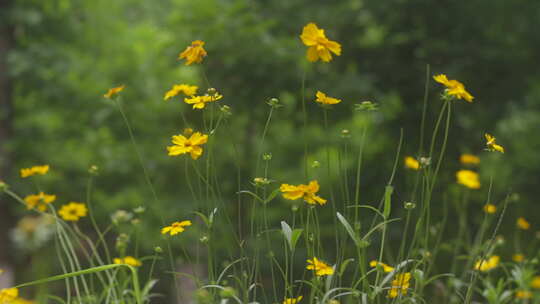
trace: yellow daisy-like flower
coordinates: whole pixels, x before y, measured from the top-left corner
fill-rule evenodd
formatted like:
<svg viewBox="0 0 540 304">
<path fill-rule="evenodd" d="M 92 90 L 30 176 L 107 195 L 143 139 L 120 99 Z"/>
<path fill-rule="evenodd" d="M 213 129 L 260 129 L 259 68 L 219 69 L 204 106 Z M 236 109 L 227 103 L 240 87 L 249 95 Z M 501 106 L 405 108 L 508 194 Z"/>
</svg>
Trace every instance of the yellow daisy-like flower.
<svg viewBox="0 0 540 304">
<path fill-rule="evenodd" d="M 56 200 L 56 195 L 50 195 L 43 193 L 45 192 L 40 192 L 39 194 L 35 195 L 36 194 L 25 196 L 24 200 L 27 206 L 27 209 L 30 210 L 36 208 L 40 211 L 42 212 L 46 211 L 48 203 L 49 204 L 50 204 Z"/>
<path fill-rule="evenodd" d="M 161 229 L 161 234 L 169 234 L 172 236 L 183 232 L 186 229 L 183 227 L 191 226 L 192 222 L 188 220 L 186 220 L 179 222 L 175 222 L 168 226 Z"/>
<path fill-rule="evenodd" d="M 326 37 L 323 29 L 319 29 L 315 23 L 308 23 L 303 29 L 303 31 L 300 37 L 302 41 L 305 45 L 309 47 L 307 51 L 307 59 L 311 62 L 315 62 L 320 59 L 324 62 L 328 62 L 332 60 L 332 53 L 338 56 L 342 55 L 341 54 L 341 46 L 339 43 L 330 40 Z"/>
<path fill-rule="evenodd" d="M 131 256 L 127 256 L 123 258 L 114 258 L 113 261 L 114 264 L 125 264 L 134 267 L 140 267 L 142 264 L 143 263 L 139 260 Z"/>
<path fill-rule="evenodd" d="M 445 92 L 450 96 L 455 97 L 459 99 L 464 99 L 468 102 L 473 102 L 474 97 L 470 93 L 466 91 L 465 86 L 460 82 L 456 80 L 449 80 L 445 74 L 441 74 L 433 76 L 434 80 L 444 85 L 446 88 Z"/>
<path fill-rule="evenodd" d="M 24 168 L 20 170 L 20 176 L 23 178 L 29 177 L 35 175 L 44 175 L 49 171 L 50 167 L 49 165 L 43 165 L 41 166 L 34 166 L 30 168 Z"/>
<path fill-rule="evenodd" d="M 167 148 L 169 156 L 175 156 L 183 154 L 189 153 L 194 160 L 198 159 L 203 153 L 203 148 L 200 146 L 206 143 L 208 139 L 208 135 L 203 134 L 199 132 L 195 132 L 188 138 L 182 135 L 176 135 L 172 136 L 172 140 L 173 146 L 168 146 Z"/>
<path fill-rule="evenodd" d="M 519 263 L 524 261 L 525 259 L 524 255 L 520 253 L 519 253 L 512 255 L 512 260 L 515 262 Z"/>
<path fill-rule="evenodd" d="M 460 162 L 465 165 L 478 165 L 480 162 L 480 158 L 474 155 L 465 153 L 460 156 Z"/>
<path fill-rule="evenodd" d="M 191 45 L 186 48 L 183 52 L 179 54 L 178 60 L 186 59 L 185 65 L 190 65 L 193 63 L 201 63 L 204 57 L 207 56 L 207 53 L 203 46 L 206 43 L 200 40 L 196 40 L 191 43 Z"/>
<path fill-rule="evenodd" d="M 500 257 L 495 255 L 486 259 L 480 260 L 475 263 L 474 268 L 476 270 L 478 270 L 484 272 L 491 270 L 497 267 L 500 261 Z"/>
<path fill-rule="evenodd" d="M 308 185 L 302 184 L 295 186 L 296 185 L 282 184 L 280 187 L 280 191 L 284 194 L 282 194 L 285 199 L 292 200 L 303 199 L 309 204 L 317 204 L 322 205 L 326 204 L 326 200 L 316 195 L 320 188 L 318 181 L 314 180 L 310 181 Z"/>
<path fill-rule="evenodd" d="M 317 97 L 315 101 L 321 104 L 328 105 L 337 104 L 341 102 L 343 100 L 327 96 L 326 94 L 320 91 L 317 91 L 316 96 Z"/>
<path fill-rule="evenodd" d="M 313 259 L 308 259 L 307 261 L 308 265 L 307 265 L 306 269 L 315 271 L 316 276 L 320 276 L 331 275 L 334 273 L 334 269 L 330 266 L 314 257 Z"/>
<path fill-rule="evenodd" d="M 201 109 L 205 108 L 206 104 L 206 103 L 218 101 L 224 97 L 218 93 L 216 93 L 212 95 L 193 96 L 184 99 L 184 102 L 188 104 L 192 104 L 193 105 L 193 109 Z"/>
<path fill-rule="evenodd" d="M 5 288 L 0 290 L 0 304 L 8 304 L 12 303 L 18 298 L 19 294 L 19 292 L 17 288 Z"/>
<path fill-rule="evenodd" d="M 392 282 L 391 287 L 388 292 L 388 297 L 391 298 L 395 298 L 399 296 L 400 294 L 402 295 L 406 295 L 409 287 L 410 287 L 410 284 L 411 274 L 408 272 L 400 274 L 397 274 Z"/>
<path fill-rule="evenodd" d="M 540 289 L 540 276 L 535 276 L 531 282 L 530 285 L 531 287 L 536 289 Z"/>
<path fill-rule="evenodd" d="M 516 293 L 515 297 L 518 299 L 528 299 L 532 298 L 532 293 L 530 291 L 522 290 L 517 290 Z"/>
<path fill-rule="evenodd" d="M 526 230 L 530 229 L 530 223 L 523 217 L 519 217 L 516 222 L 516 224 L 519 229 Z"/>
<path fill-rule="evenodd" d="M 479 189 L 481 185 L 479 180 L 479 176 L 476 172 L 469 170 L 459 170 L 456 174 L 457 179 L 457 183 L 458 183 L 467 187 L 467 188 L 474 189 Z"/>
<path fill-rule="evenodd" d="M 484 205 L 483 209 L 485 213 L 492 214 L 496 213 L 497 209 L 497 207 L 495 205 L 491 204 L 488 204 Z"/>
<path fill-rule="evenodd" d="M 496 138 L 491 135 L 487 133 L 485 133 L 486 144 L 488 152 L 489 151 L 495 151 L 499 152 L 504 153 L 504 147 L 503 147 L 500 145 L 496 144 Z"/>
<path fill-rule="evenodd" d="M 116 87 L 109 89 L 107 93 L 103 95 L 106 98 L 110 99 L 114 97 L 114 96 L 119 94 L 120 92 L 124 90 L 125 86 L 126 85 L 122 85 L 118 87 Z"/>
<path fill-rule="evenodd" d="M 85 204 L 84 203 L 72 202 L 71 202 L 66 205 L 62 206 L 58 213 L 62 218 L 63 220 L 68 221 L 77 221 L 81 218 L 87 216 L 88 210 Z"/>
<path fill-rule="evenodd" d="M 404 160 L 405 167 L 409 169 L 415 170 L 419 170 L 420 169 L 420 165 L 419 161 L 414 158 L 410 156 L 406 156 Z"/>
<path fill-rule="evenodd" d="M 173 87 L 168 91 L 166 93 L 163 100 L 167 100 L 178 95 L 182 93 L 187 96 L 192 96 L 196 94 L 198 89 L 198 87 L 184 84 L 176 84 L 178 85 L 173 85 Z"/>
<path fill-rule="evenodd" d="M 300 302 L 303 298 L 303 296 L 299 296 L 295 298 L 287 298 L 281 303 L 284 304 L 296 304 Z"/>
<path fill-rule="evenodd" d="M 383 270 L 383 271 L 388 273 L 394 271 L 395 268 L 388 265 L 384 263 L 376 261 L 377 260 L 372 260 L 369 265 L 371 266 L 369 267 L 376 267 L 378 265 L 382 266 Z"/>
</svg>

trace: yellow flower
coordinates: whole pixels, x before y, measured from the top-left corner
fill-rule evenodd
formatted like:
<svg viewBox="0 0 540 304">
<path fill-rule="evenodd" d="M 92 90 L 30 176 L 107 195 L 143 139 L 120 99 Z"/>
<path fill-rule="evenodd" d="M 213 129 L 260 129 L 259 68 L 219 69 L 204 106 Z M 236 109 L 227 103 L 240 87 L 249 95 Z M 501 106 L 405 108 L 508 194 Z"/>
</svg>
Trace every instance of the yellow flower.
<svg viewBox="0 0 540 304">
<path fill-rule="evenodd" d="M 489 151 L 495 151 L 499 152 L 504 153 L 504 147 L 503 147 L 500 145 L 496 144 L 496 138 L 491 135 L 487 133 L 485 133 L 486 144 L 488 152 Z"/>
<path fill-rule="evenodd" d="M 123 258 L 114 258 L 113 260 L 114 264 L 125 264 L 134 267 L 138 267 L 142 265 L 142 262 L 139 260 L 131 256 L 127 256 Z"/>
<path fill-rule="evenodd" d="M 406 156 L 404 160 L 405 162 L 405 167 L 409 169 L 415 170 L 419 170 L 420 169 L 420 165 L 419 161 L 414 158 L 410 156 Z"/>
<path fill-rule="evenodd" d="M 461 184 L 471 189 L 479 189 L 481 185 L 480 184 L 479 177 L 477 173 L 473 171 L 469 170 L 459 170 L 456 174 L 458 184 Z"/>
<path fill-rule="evenodd" d="M 525 258 L 523 254 L 517 253 L 512 256 L 512 260 L 515 262 L 519 263 L 524 261 Z"/>
<path fill-rule="evenodd" d="M 205 107 L 206 103 L 213 102 L 220 100 L 223 96 L 218 93 L 216 93 L 212 95 L 192 96 L 184 99 L 184 102 L 188 104 L 193 104 L 193 109 L 202 109 Z"/>
<path fill-rule="evenodd" d="M 396 275 L 394 280 L 392 281 L 391 288 L 388 293 L 388 297 L 391 298 L 395 298 L 399 296 L 400 294 L 402 295 L 406 295 L 409 287 L 410 285 L 411 274 L 408 272 L 405 273 Z"/>
<path fill-rule="evenodd" d="M 488 213 L 489 214 L 493 214 L 497 211 L 497 207 L 495 205 L 491 204 L 485 204 L 483 208 L 484 212 Z"/>
<path fill-rule="evenodd" d="M 162 227 L 161 234 L 166 234 L 175 235 L 183 232 L 185 229 L 184 227 L 193 225 L 192 224 L 192 222 L 188 220 L 184 220 L 186 221 L 176 222 L 172 223 L 171 225 L 163 228 Z"/>
<path fill-rule="evenodd" d="M 378 265 L 382 266 L 384 272 L 392 272 L 394 269 L 394 267 L 392 267 L 384 263 L 376 261 L 377 260 L 372 260 L 369 265 L 372 267 L 376 267 Z"/>
<path fill-rule="evenodd" d="M 72 202 L 71 202 L 66 205 L 62 206 L 58 213 L 62 218 L 63 220 L 68 221 L 77 221 L 81 218 L 87 216 L 88 210 L 85 204 L 84 203 Z"/>
<path fill-rule="evenodd" d="M 469 92 L 467 92 L 463 84 L 456 80 L 449 80 L 445 74 L 442 74 L 433 76 L 434 80 L 442 84 L 446 87 L 445 93 L 449 95 L 453 96 L 459 99 L 464 99 L 468 102 L 472 102 L 474 98 Z"/>
<path fill-rule="evenodd" d="M 38 174 L 40 175 L 44 175 L 48 172 L 50 168 L 49 165 L 44 165 L 40 166 L 34 166 L 30 168 L 24 168 L 20 170 L 20 174 L 22 178 L 24 178 Z"/>
<path fill-rule="evenodd" d="M 17 288 L 5 288 L 0 290 L 0 304 L 9 304 L 11 303 L 18 298 L 19 292 Z"/>
<path fill-rule="evenodd" d="M 536 289 L 540 289 L 540 276 L 535 276 L 531 282 L 531 287 Z"/>
<path fill-rule="evenodd" d="M 166 93 L 163 100 L 167 100 L 171 98 L 176 96 L 181 93 L 185 94 L 187 96 L 191 96 L 195 95 L 198 89 L 198 87 L 184 84 L 181 84 L 177 85 L 173 85 L 173 87 L 168 91 Z"/>
<path fill-rule="evenodd" d="M 319 260 L 315 257 L 312 259 L 308 259 L 307 261 L 308 265 L 307 265 L 306 269 L 315 271 L 316 276 L 320 276 L 331 275 L 334 273 L 334 269 L 330 266 Z"/>
<path fill-rule="evenodd" d="M 516 298 L 521 299 L 530 299 L 532 297 L 532 293 L 529 291 L 523 290 L 519 290 L 517 291 L 516 292 Z"/>
<path fill-rule="evenodd" d="M 206 42 L 204 42 L 200 40 L 196 40 L 191 43 L 191 45 L 186 48 L 183 52 L 179 54 L 178 60 L 186 59 L 185 65 L 190 65 L 193 63 L 201 63 L 204 57 L 208 55 L 206 51 L 203 47 L 205 43 Z"/>
<path fill-rule="evenodd" d="M 302 300 L 303 296 L 299 296 L 295 298 L 287 298 L 281 303 L 284 304 L 296 304 L 300 302 Z"/>
<path fill-rule="evenodd" d="M 530 223 L 523 217 L 519 217 L 517 220 L 516 224 L 518 228 L 524 230 L 528 230 L 530 227 Z"/>
<path fill-rule="evenodd" d="M 105 95 L 104 93 L 104 97 L 110 99 L 124 90 L 125 86 L 126 85 L 120 85 L 122 86 L 112 88 L 108 90 L 108 91 Z"/>
<path fill-rule="evenodd" d="M 322 205 L 326 204 L 326 200 L 316 195 L 319 190 L 320 186 L 319 187 L 318 181 L 314 180 L 310 181 L 308 185 L 302 184 L 295 186 L 296 185 L 283 184 L 280 186 L 280 190 L 283 194 L 283 198 L 290 200 L 295 200 L 303 198 L 308 204 L 317 204 Z"/>
<path fill-rule="evenodd" d="M 50 195 L 43 193 L 45 192 L 40 192 L 39 194 L 35 195 L 29 195 L 24 198 L 24 200 L 27 206 L 28 211 L 37 207 L 38 210 L 42 212 L 46 211 L 47 207 L 47 205 L 55 201 L 56 199 L 56 195 Z"/>
<path fill-rule="evenodd" d="M 337 104 L 341 102 L 341 99 L 339 99 L 327 96 L 326 94 L 320 91 L 317 91 L 316 96 L 317 97 L 316 102 L 320 103 L 321 104 L 328 105 Z"/>
<path fill-rule="evenodd" d="M 307 51 L 307 59 L 311 62 L 315 62 L 320 59 L 324 62 L 328 62 L 332 60 L 331 52 L 338 56 L 341 54 L 341 46 L 339 43 L 330 40 L 326 37 L 323 29 L 319 29 L 315 23 L 308 23 L 303 29 L 303 31 L 300 37 L 302 41 L 305 45 L 309 47 Z"/>
<path fill-rule="evenodd" d="M 191 157 L 195 160 L 199 158 L 203 154 L 203 149 L 199 146 L 206 143 L 208 139 L 208 135 L 203 134 L 199 132 L 194 132 L 189 138 L 189 139 L 182 135 L 176 135 L 172 136 L 172 140 L 173 146 L 168 146 L 167 148 L 169 156 L 175 156 L 187 153 L 190 153 Z"/>
<path fill-rule="evenodd" d="M 460 162 L 465 165 L 478 165 L 480 162 L 480 158 L 474 155 L 470 154 L 462 154 L 460 157 Z"/>
<path fill-rule="evenodd" d="M 488 271 L 497 267 L 500 261 L 500 257 L 495 255 L 486 259 L 480 260 L 475 263 L 474 268 L 476 270 L 478 270 L 484 272 Z"/>
</svg>

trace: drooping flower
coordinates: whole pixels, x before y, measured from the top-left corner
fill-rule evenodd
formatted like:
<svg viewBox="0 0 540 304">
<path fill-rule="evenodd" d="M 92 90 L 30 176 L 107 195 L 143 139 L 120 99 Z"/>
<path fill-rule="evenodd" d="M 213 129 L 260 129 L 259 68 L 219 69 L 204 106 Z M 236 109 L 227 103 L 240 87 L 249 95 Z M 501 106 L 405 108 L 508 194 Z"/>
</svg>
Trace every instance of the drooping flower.
<svg viewBox="0 0 540 304">
<path fill-rule="evenodd" d="M 372 260 L 369 265 L 372 267 L 374 267 L 378 266 L 378 265 L 382 267 L 383 271 L 388 273 L 394 271 L 395 268 L 388 265 L 384 263 L 376 261 L 377 260 Z"/>
<path fill-rule="evenodd" d="M 519 229 L 526 230 L 530 229 L 530 223 L 523 217 L 519 217 L 516 222 L 516 224 Z"/>
<path fill-rule="evenodd" d="M 410 156 L 406 156 L 404 160 L 405 166 L 406 168 L 414 170 L 418 170 L 420 169 L 420 165 L 419 161 L 414 158 Z"/>
<path fill-rule="evenodd" d="M 467 187 L 467 188 L 474 189 L 479 189 L 481 185 L 480 183 L 478 174 L 476 172 L 469 170 L 459 170 L 456 174 L 457 179 L 457 183 L 458 183 Z"/>
<path fill-rule="evenodd" d="M 473 102 L 474 97 L 466 90 L 464 85 L 460 82 L 456 80 L 449 80 L 445 74 L 442 74 L 433 76 L 434 80 L 442 84 L 446 87 L 445 91 L 447 95 L 455 97 L 459 99 L 464 99 L 468 102 Z"/>
<path fill-rule="evenodd" d="M 485 133 L 486 144 L 488 152 L 489 151 L 495 151 L 499 152 L 504 153 L 504 147 L 503 147 L 500 145 L 496 144 L 496 138 L 491 135 L 487 133 Z"/>
<path fill-rule="evenodd" d="M 410 287 L 410 284 L 411 274 L 408 272 L 400 274 L 397 274 L 392 282 L 391 287 L 388 292 L 388 297 L 391 298 L 395 298 L 399 296 L 400 294 L 402 295 L 406 295 L 409 287 Z"/>
<path fill-rule="evenodd" d="M 517 292 L 516 290 L 516 295 L 515 295 L 517 299 L 528 299 L 532 298 L 532 293 L 530 291 L 524 290 L 518 290 Z"/>
<path fill-rule="evenodd" d="M 134 267 L 140 267 L 142 264 L 143 263 L 139 260 L 131 256 L 127 256 L 123 258 L 114 258 L 113 261 L 114 264 L 125 264 Z"/>
<path fill-rule="evenodd" d="M 63 220 L 68 221 L 72 221 L 76 222 L 77 221 L 81 218 L 87 216 L 88 210 L 85 204 L 83 203 L 74 202 L 70 202 L 66 205 L 63 205 L 59 211 L 58 210 L 58 214 L 62 217 Z"/>
<path fill-rule="evenodd" d="M 206 103 L 213 102 L 217 101 L 223 98 L 223 96 L 216 92 L 215 94 L 209 95 L 193 96 L 186 98 L 184 98 L 184 102 L 188 104 L 192 104 L 193 105 L 193 109 L 203 109 L 206 105 Z"/>
<path fill-rule="evenodd" d="M 316 276 L 320 276 L 331 275 L 334 273 L 334 269 L 330 266 L 314 257 L 312 258 L 314 259 L 308 259 L 307 261 L 308 265 L 307 265 L 306 269 L 315 271 Z"/>
<path fill-rule="evenodd" d="M 126 85 L 120 85 L 122 86 L 112 88 L 108 90 L 108 91 L 105 95 L 104 93 L 104 97 L 110 99 L 114 97 L 114 96 L 119 94 L 120 92 L 124 90 L 125 86 Z"/>
<path fill-rule="evenodd" d="M 524 261 L 525 260 L 525 256 L 524 255 L 520 253 L 517 253 L 513 255 L 512 258 L 513 261 L 519 263 Z"/>
<path fill-rule="evenodd" d="M 497 207 L 495 205 L 491 204 L 487 203 L 489 204 L 484 205 L 483 209 L 485 213 L 492 214 L 493 214 L 497 211 Z"/>
<path fill-rule="evenodd" d="M 303 31 L 300 37 L 302 41 L 305 45 L 309 47 L 307 51 L 307 59 L 311 62 L 315 62 L 320 59 L 324 62 L 328 62 L 332 60 L 332 53 L 338 56 L 342 55 L 341 54 L 341 45 L 334 41 L 329 40 L 326 36 L 323 29 L 319 29 L 315 23 L 308 23 L 303 29 Z"/>
<path fill-rule="evenodd" d="M 303 298 L 303 296 L 299 296 L 295 298 L 287 298 L 281 303 L 284 304 L 296 304 L 300 302 Z"/>
<path fill-rule="evenodd" d="M 478 270 L 484 272 L 491 270 L 497 267 L 500 261 L 500 257 L 496 255 L 495 255 L 486 259 L 482 259 L 476 262 L 473 269 Z"/>
<path fill-rule="evenodd" d="M 176 84 L 168 91 L 167 91 L 164 97 L 164 100 L 167 100 L 178 95 L 182 93 L 187 96 L 192 96 L 196 94 L 198 89 L 198 87 L 184 84 Z"/>
<path fill-rule="evenodd" d="M 36 208 L 40 211 L 42 212 L 46 211 L 48 203 L 49 204 L 50 204 L 56 200 L 56 195 L 50 195 L 43 193 L 45 192 L 41 192 L 36 195 L 35 194 L 26 196 L 24 200 L 27 206 L 27 209 L 30 210 Z"/>
<path fill-rule="evenodd" d="M 178 60 L 186 59 L 185 65 L 190 65 L 193 63 L 201 63 L 204 57 L 207 56 L 207 53 L 203 46 L 206 43 L 200 40 L 196 40 L 191 43 L 191 45 L 186 48 L 183 52 L 179 54 Z"/>
<path fill-rule="evenodd" d="M 17 288 L 5 288 L 0 290 L 0 304 L 8 304 L 12 303 L 18 298 L 19 294 L 19 292 Z"/>
<path fill-rule="evenodd" d="M 198 159 L 203 153 L 203 148 L 200 146 L 206 143 L 208 139 L 208 135 L 203 134 L 199 132 L 194 132 L 189 138 L 189 139 L 182 135 L 176 135 L 172 136 L 172 140 L 173 146 L 168 146 L 167 148 L 169 156 L 175 156 L 183 154 L 189 153 L 194 160 Z"/>
<path fill-rule="evenodd" d="M 175 222 L 170 225 L 165 227 L 161 229 L 161 234 L 169 234 L 172 236 L 183 232 L 186 229 L 183 227 L 191 226 L 192 222 L 188 220 L 186 220 L 179 222 Z"/>
<path fill-rule="evenodd" d="M 303 199 L 309 204 L 317 204 L 322 205 L 326 204 L 326 200 L 316 195 L 320 188 L 318 181 L 314 180 L 310 181 L 308 185 L 302 184 L 295 186 L 296 185 L 282 184 L 280 187 L 280 191 L 284 194 L 282 194 L 285 199 L 292 200 Z"/>
<path fill-rule="evenodd" d="M 341 102 L 343 100 L 327 96 L 326 94 L 320 91 L 317 91 L 316 96 L 317 97 L 315 101 L 319 103 L 324 105 L 328 105 L 337 104 Z"/>
<path fill-rule="evenodd" d="M 43 165 L 41 166 L 34 166 L 30 168 L 24 168 L 20 170 L 20 176 L 23 178 L 29 177 L 35 175 L 44 175 L 49 171 L 50 167 L 49 165 Z"/>
<path fill-rule="evenodd" d="M 465 165 L 478 165 L 480 162 L 480 158 L 474 155 L 465 153 L 460 156 L 460 162 Z"/>
</svg>

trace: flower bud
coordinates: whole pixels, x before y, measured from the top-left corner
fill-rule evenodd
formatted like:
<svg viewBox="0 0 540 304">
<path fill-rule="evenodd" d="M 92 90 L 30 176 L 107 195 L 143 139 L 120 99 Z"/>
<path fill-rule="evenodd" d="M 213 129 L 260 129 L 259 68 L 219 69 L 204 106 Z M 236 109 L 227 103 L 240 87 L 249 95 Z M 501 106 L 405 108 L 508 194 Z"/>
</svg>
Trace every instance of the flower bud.
<svg viewBox="0 0 540 304">
<path fill-rule="evenodd" d="M 207 94 L 210 95 L 215 95 L 217 92 L 218 91 L 214 88 L 208 88 L 207 90 Z"/>
<path fill-rule="evenodd" d="M 8 190 L 9 187 L 4 181 L 0 180 L 0 192 L 2 192 Z"/>
<path fill-rule="evenodd" d="M 404 202 L 404 208 L 407 210 L 412 210 L 416 208 L 416 204 L 413 202 Z"/>
<path fill-rule="evenodd" d="M 92 175 L 97 176 L 99 172 L 99 170 L 98 166 L 94 165 L 91 165 L 89 169 L 88 168 L 88 173 Z"/>
<path fill-rule="evenodd" d="M 268 152 L 266 153 L 264 153 L 262 158 L 263 158 L 264 161 L 268 161 L 272 159 L 272 153 Z"/>
<path fill-rule="evenodd" d="M 163 249 L 159 246 L 155 246 L 157 247 L 154 247 L 154 251 L 156 254 L 160 254 L 163 253 Z"/>
</svg>

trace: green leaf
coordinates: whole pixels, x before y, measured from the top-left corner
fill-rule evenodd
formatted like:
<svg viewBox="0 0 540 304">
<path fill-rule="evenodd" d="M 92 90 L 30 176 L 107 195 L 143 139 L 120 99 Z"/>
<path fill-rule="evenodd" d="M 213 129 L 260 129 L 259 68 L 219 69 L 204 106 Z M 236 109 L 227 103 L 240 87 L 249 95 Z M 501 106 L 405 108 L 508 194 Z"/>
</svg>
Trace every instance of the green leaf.
<svg viewBox="0 0 540 304">
<path fill-rule="evenodd" d="M 387 185 L 385 188 L 384 201 L 384 208 L 383 215 L 386 220 L 389 216 L 391 211 L 391 197 L 394 188 L 390 185 Z"/>
<path fill-rule="evenodd" d="M 295 247 L 303 231 L 303 229 L 296 229 L 292 230 L 290 226 L 284 221 L 281 221 L 282 231 L 287 241 L 290 250 L 293 251 L 295 250 Z"/>
<path fill-rule="evenodd" d="M 272 192 L 264 201 L 263 203 L 266 204 L 273 200 L 278 194 L 280 191 L 280 189 L 278 188 L 273 191 Z"/>
<path fill-rule="evenodd" d="M 361 247 L 360 240 L 356 234 L 352 227 L 346 219 L 338 212 L 337 211 L 337 216 L 341 223 L 344 227 L 354 242 L 357 247 L 360 248 L 364 248 L 362 247 Z"/>
</svg>

